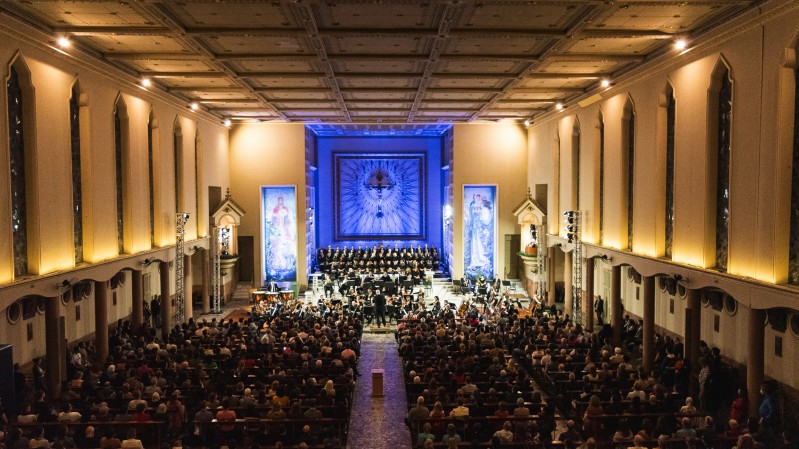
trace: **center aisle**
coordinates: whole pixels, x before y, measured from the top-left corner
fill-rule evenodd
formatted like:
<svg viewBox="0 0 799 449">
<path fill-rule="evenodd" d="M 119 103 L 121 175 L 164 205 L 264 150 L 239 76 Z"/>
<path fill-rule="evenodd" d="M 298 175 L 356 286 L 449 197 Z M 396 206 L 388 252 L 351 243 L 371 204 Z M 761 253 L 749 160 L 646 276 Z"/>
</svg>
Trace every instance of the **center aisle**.
<svg viewBox="0 0 799 449">
<path fill-rule="evenodd" d="M 350 420 L 347 447 L 353 449 L 367 448 L 372 449 L 390 449 L 410 448 L 410 432 L 403 422 L 408 409 L 402 375 L 402 365 L 393 333 L 369 333 L 365 332 L 362 339 L 360 359 L 358 363 L 358 370 L 361 375 L 356 383 Z M 372 369 L 384 369 L 384 397 L 372 397 Z"/>
</svg>

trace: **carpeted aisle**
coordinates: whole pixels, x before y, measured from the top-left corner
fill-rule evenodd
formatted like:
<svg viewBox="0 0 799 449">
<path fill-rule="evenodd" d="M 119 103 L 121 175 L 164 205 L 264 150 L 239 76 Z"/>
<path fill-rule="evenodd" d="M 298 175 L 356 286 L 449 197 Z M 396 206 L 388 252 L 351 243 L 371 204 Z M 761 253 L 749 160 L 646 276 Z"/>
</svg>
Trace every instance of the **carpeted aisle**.
<svg viewBox="0 0 799 449">
<path fill-rule="evenodd" d="M 410 448 L 410 433 L 403 420 L 408 409 L 402 376 L 402 366 L 393 333 L 376 334 L 372 333 L 364 333 L 361 348 L 361 357 L 358 364 L 358 369 L 361 375 L 356 384 L 350 421 L 347 448 L 356 449 L 393 449 Z M 372 397 L 372 369 L 384 369 L 384 397 Z"/>
</svg>

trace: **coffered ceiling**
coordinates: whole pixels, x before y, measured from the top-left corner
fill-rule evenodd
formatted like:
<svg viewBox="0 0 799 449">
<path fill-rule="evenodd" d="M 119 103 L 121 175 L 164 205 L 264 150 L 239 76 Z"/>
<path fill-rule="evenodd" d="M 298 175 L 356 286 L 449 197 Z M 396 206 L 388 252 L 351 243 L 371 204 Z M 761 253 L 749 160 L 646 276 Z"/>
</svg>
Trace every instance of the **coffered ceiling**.
<svg viewBox="0 0 799 449">
<path fill-rule="evenodd" d="M 55 36 L 67 36 L 73 44 L 138 77 L 151 79 L 154 85 L 223 118 L 335 123 L 439 123 L 530 118 L 597 89 L 602 79 L 612 79 L 670 49 L 675 37 L 692 38 L 759 4 L 757 0 L 613 0 L 544 0 L 530 1 L 508 0 L 373 0 L 294 0 L 216 0 L 38 1 L 0 1 L 3 14 L 27 22 Z"/>
</svg>

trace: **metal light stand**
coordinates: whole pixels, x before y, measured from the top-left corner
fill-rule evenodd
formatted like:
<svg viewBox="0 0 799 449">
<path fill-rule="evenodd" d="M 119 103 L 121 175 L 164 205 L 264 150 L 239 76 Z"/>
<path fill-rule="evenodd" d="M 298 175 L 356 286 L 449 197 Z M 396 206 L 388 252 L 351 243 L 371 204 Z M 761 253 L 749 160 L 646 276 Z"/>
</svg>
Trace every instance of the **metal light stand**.
<svg viewBox="0 0 799 449">
<path fill-rule="evenodd" d="M 185 225 L 189 217 L 189 213 L 176 213 L 176 261 L 175 265 L 176 269 L 175 278 L 175 323 L 183 323 L 185 315 L 184 269 L 184 259 L 185 253 L 184 249 L 185 233 Z"/>
<path fill-rule="evenodd" d="M 536 299 L 543 304 L 546 293 L 546 287 L 545 283 L 547 278 L 546 273 L 546 262 L 547 250 L 545 224 L 536 227 L 538 251 L 536 261 Z"/>
<path fill-rule="evenodd" d="M 572 268 L 573 274 L 572 278 L 573 284 L 573 308 L 572 306 L 573 315 L 572 319 L 575 324 L 582 323 L 582 305 L 583 267 L 581 232 L 581 215 L 579 211 L 571 211 L 573 214 L 573 227 L 571 239 L 574 245 L 572 257 Z"/>
<path fill-rule="evenodd" d="M 212 286 L 213 298 L 211 304 L 211 312 L 215 314 L 221 313 L 221 257 L 219 235 L 221 229 L 214 226 L 212 234 Z"/>
</svg>

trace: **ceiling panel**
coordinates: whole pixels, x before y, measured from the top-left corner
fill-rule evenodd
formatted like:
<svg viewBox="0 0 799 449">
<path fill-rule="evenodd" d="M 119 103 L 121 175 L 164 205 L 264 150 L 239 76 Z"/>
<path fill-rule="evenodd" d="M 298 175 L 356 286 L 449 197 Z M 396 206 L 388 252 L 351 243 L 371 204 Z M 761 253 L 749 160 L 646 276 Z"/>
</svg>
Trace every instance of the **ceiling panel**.
<svg viewBox="0 0 799 449">
<path fill-rule="evenodd" d="M 232 23 L 237 27 L 267 27 L 274 28 L 295 26 L 288 7 L 277 2 L 268 1 L 246 2 L 237 2 L 234 7 L 224 2 L 215 2 L 179 1 L 177 2 L 162 2 L 172 14 L 184 24 L 192 28 L 207 27 L 230 27 Z"/>
<path fill-rule="evenodd" d="M 258 118 L 295 121 L 408 121 L 427 121 L 498 120 L 533 117 L 555 101 L 570 102 L 597 91 L 600 76 L 619 76 L 645 63 L 671 43 L 670 37 L 699 35 L 762 3 L 754 0 L 671 1 L 667 0 L 488 0 L 466 1 L 432 0 L 150 0 L 144 1 L 92 0 L 0 1 L 3 19 L 17 19 L 44 32 L 70 37 L 104 62 L 133 73 L 147 74 L 183 101 L 203 101 L 213 114 L 226 118 Z"/>
<path fill-rule="evenodd" d="M 258 36 L 246 35 L 211 35 L 201 39 L 208 47 L 213 52 L 222 54 L 227 53 L 266 53 L 289 54 L 311 54 L 303 38 L 293 35 Z"/>
</svg>

